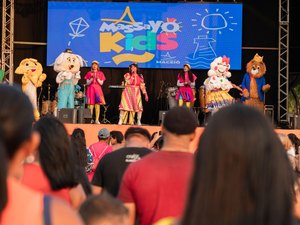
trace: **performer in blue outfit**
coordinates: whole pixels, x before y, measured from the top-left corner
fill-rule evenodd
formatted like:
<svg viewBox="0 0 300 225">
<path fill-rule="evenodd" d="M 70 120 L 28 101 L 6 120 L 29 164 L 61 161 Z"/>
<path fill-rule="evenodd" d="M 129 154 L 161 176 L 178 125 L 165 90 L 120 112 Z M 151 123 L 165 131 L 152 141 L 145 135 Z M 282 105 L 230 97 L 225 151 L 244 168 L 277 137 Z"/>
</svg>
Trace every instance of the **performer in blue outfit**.
<svg viewBox="0 0 300 225">
<path fill-rule="evenodd" d="M 59 73 L 58 74 L 56 78 L 56 82 L 59 84 L 58 91 L 58 106 L 57 104 L 58 109 L 67 108 L 74 108 L 74 86 L 79 82 L 77 81 L 81 78 L 80 75 L 80 69 L 83 65 L 83 60 L 81 56 L 72 53 L 71 49 L 67 49 L 67 50 L 59 55 L 56 59 L 54 65 L 54 70 Z"/>
</svg>

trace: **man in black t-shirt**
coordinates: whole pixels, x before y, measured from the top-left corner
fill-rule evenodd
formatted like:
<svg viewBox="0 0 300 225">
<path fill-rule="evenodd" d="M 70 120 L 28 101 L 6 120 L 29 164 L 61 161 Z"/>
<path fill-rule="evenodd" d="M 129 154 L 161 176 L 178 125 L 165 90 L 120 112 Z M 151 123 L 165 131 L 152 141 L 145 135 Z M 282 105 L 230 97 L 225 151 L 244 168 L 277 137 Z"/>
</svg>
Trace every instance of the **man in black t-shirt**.
<svg viewBox="0 0 300 225">
<path fill-rule="evenodd" d="M 130 163 L 135 162 L 142 158 L 144 156 L 152 152 L 149 148 L 151 136 L 147 130 L 140 127 L 129 127 L 125 133 L 125 147 L 110 153 L 106 154 L 100 161 L 97 167 L 92 181 L 93 189 L 94 194 L 98 194 L 104 189 L 111 194 L 116 197 L 118 193 L 122 177 L 126 169 Z"/>
</svg>

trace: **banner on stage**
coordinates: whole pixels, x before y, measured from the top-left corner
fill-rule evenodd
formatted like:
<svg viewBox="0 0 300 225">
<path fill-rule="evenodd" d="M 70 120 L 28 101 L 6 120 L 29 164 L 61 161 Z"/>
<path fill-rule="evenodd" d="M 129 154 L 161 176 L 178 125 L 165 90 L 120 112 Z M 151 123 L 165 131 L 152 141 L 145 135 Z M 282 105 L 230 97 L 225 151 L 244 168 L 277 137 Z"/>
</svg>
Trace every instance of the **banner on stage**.
<svg viewBox="0 0 300 225">
<path fill-rule="evenodd" d="M 93 60 L 99 60 L 101 67 L 126 67 L 133 62 L 138 63 L 140 68 L 181 68 L 187 63 L 191 65 L 193 69 L 209 69 L 212 61 L 217 57 L 225 55 L 230 58 L 231 69 L 241 69 L 242 35 L 242 4 L 196 3 L 143 3 L 121 2 L 70 2 L 48 1 L 48 29 L 47 52 L 47 65 L 51 66 L 59 54 L 67 48 L 71 48 L 73 52 L 82 56 L 89 67 Z"/>
</svg>

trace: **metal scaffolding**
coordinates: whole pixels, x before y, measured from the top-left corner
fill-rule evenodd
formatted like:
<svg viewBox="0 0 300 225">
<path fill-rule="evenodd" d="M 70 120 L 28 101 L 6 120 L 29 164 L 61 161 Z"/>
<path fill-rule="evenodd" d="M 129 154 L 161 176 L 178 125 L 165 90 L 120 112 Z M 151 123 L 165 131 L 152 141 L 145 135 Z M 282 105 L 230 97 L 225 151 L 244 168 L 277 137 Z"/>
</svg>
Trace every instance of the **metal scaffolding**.
<svg viewBox="0 0 300 225">
<path fill-rule="evenodd" d="M 2 62 L 2 66 L 5 72 L 5 76 L 7 79 L 7 74 L 9 78 L 9 83 L 12 84 L 14 80 L 13 56 L 14 46 L 14 0 L 3 0 L 2 11 L 2 43 L 1 41 L 2 51 L 1 56 Z"/>
<path fill-rule="evenodd" d="M 288 122 L 288 98 L 289 86 L 288 88 L 289 82 L 289 26 L 289 0 L 279 0 L 279 40 L 278 46 L 279 44 L 278 61 L 278 123 L 284 122 Z"/>
</svg>

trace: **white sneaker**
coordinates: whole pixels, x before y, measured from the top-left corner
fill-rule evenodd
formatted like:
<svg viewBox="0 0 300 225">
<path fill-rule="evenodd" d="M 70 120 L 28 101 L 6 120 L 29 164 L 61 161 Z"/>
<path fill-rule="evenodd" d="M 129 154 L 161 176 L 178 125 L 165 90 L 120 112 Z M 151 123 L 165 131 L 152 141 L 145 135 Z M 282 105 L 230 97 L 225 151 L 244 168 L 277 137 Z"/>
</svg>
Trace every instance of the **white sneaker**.
<svg viewBox="0 0 300 225">
<path fill-rule="evenodd" d="M 95 124 L 100 124 L 99 120 L 97 120 L 96 119 Z"/>
</svg>

